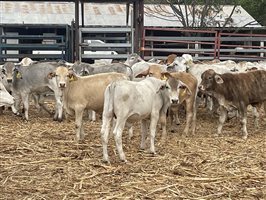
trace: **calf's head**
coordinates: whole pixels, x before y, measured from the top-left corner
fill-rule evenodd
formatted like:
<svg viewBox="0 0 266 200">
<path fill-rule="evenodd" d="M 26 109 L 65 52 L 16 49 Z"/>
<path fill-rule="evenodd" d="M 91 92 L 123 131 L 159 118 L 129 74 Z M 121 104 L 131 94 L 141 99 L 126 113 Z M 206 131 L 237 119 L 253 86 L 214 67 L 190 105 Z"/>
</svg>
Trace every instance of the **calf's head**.
<svg viewBox="0 0 266 200">
<path fill-rule="evenodd" d="M 16 69 L 18 73 L 20 65 L 16 65 L 12 62 L 7 62 L 3 65 L 2 69 L 2 73 L 5 75 L 8 82 L 12 82 L 12 77 L 15 72 Z"/>
<path fill-rule="evenodd" d="M 54 72 L 50 72 L 47 77 L 50 79 L 55 78 L 57 86 L 61 89 L 62 89 L 66 88 L 69 81 L 73 81 L 77 80 L 77 77 L 73 71 L 73 70 L 67 68 L 63 66 L 58 66 Z"/>
<path fill-rule="evenodd" d="M 171 73 L 165 72 L 166 73 L 162 73 L 163 77 L 166 77 L 166 83 L 168 88 L 169 86 L 170 92 L 170 99 L 172 104 L 179 104 L 183 103 L 183 101 L 187 99 L 192 94 L 190 89 L 189 88 L 185 83 L 180 80 L 179 80 L 175 77 L 175 73 Z"/>
<path fill-rule="evenodd" d="M 147 70 L 146 70 L 142 72 L 136 76 L 137 78 L 149 76 L 147 77 L 153 77 L 158 79 L 162 79 L 162 69 L 161 65 L 157 64 L 152 64 L 154 65 L 150 65 Z"/>
<path fill-rule="evenodd" d="M 209 91 L 214 89 L 217 84 L 222 84 L 224 82 L 221 76 L 214 71 L 215 70 L 209 69 L 205 71 L 201 76 L 202 80 L 199 86 L 199 89 L 204 92 L 205 91 Z"/>
<path fill-rule="evenodd" d="M 134 53 L 128 56 L 126 62 L 125 60 L 124 64 L 131 67 L 132 66 L 136 63 L 144 60 L 138 55 L 139 54 Z"/>
<path fill-rule="evenodd" d="M 4 68 L 3 70 L 3 66 L 0 66 L 0 82 L 1 82 L 5 85 L 7 85 L 8 84 L 6 74 Z"/>
<path fill-rule="evenodd" d="M 88 64 L 76 62 L 77 63 L 74 63 L 72 67 L 69 69 L 72 69 L 75 73 L 76 74 L 80 76 L 86 76 L 90 74 L 90 70 L 92 67 Z"/>
<path fill-rule="evenodd" d="M 14 103 L 14 99 L 8 92 L 4 86 L 2 82 L 0 82 L 0 106 L 9 105 L 13 105 Z"/>
<path fill-rule="evenodd" d="M 166 60 L 165 63 L 167 65 L 171 65 L 174 61 L 177 56 L 176 54 L 171 54 L 169 55 L 168 55 Z"/>
</svg>

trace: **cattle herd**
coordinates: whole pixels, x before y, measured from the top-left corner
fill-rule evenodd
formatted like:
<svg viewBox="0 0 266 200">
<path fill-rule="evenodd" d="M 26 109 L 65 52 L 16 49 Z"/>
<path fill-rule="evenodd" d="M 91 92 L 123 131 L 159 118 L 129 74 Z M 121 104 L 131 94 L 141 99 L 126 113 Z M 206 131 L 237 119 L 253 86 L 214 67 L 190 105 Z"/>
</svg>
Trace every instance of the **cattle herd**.
<svg viewBox="0 0 266 200">
<path fill-rule="evenodd" d="M 86 113 L 91 116 L 91 120 L 95 120 L 95 113 L 101 114 L 102 123 L 101 134 L 103 149 L 103 161 L 109 162 L 107 147 L 110 129 L 114 134 L 115 142 L 120 160 L 126 162 L 126 158 L 122 146 L 122 134 L 124 127 L 128 127 L 129 137 L 133 134 L 134 121 L 141 121 L 141 141 L 140 148 L 144 150 L 146 142 L 150 141 L 150 153 L 156 154 L 154 143 L 156 131 L 160 126 L 162 130 L 161 142 L 165 142 L 167 135 L 167 131 L 174 131 L 179 122 L 178 112 L 184 107 L 186 115 L 186 123 L 183 135 L 188 137 L 196 133 L 196 113 L 200 102 L 204 102 L 211 115 L 218 115 L 219 117 L 216 135 L 221 135 L 223 126 L 227 119 L 234 116 L 240 119 L 242 136 L 246 140 L 248 135 L 247 126 L 247 108 L 251 105 L 254 117 L 255 126 L 258 127 L 261 108 L 266 108 L 266 61 L 256 62 L 240 62 L 215 60 L 211 61 L 193 61 L 191 55 L 185 53 L 180 57 L 173 54 L 169 55 L 166 60 L 155 60 L 145 61 L 136 54 L 130 54 L 125 62 L 111 63 L 98 62 L 94 64 L 90 64 L 77 62 L 71 63 L 64 61 L 43 62 L 33 61 L 29 58 L 25 58 L 19 63 L 7 62 L 0 66 L 0 98 L 1 114 L 4 106 L 11 107 L 13 113 L 18 116 L 22 116 L 27 121 L 32 117 L 29 112 L 29 99 L 33 98 L 36 108 L 43 109 L 53 116 L 53 120 L 59 121 L 68 120 L 68 116 L 75 116 L 76 139 L 79 141 L 84 139 L 83 117 Z M 47 97 L 52 97 L 55 102 L 55 111 L 51 112 L 45 103 Z M 166 124 L 168 118 L 171 122 Z"/>
</svg>

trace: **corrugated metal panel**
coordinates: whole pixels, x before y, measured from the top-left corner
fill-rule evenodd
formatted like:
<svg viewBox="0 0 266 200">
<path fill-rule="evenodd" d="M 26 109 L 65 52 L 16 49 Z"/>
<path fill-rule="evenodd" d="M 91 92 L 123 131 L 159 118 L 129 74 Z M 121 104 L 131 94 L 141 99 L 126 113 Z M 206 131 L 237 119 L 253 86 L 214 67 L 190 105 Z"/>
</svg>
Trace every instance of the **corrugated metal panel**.
<svg viewBox="0 0 266 200">
<path fill-rule="evenodd" d="M 21 23 L 30 24 L 70 24 L 74 17 L 74 3 L 68 2 L 64 3 L 64 2 L 57 3 L 51 2 L 4 2 L 0 1 L 0 23 L 8 24 L 10 23 L 23 24 Z M 84 18 L 85 25 L 102 26 L 126 26 L 126 4 L 108 4 L 86 3 L 84 4 L 85 20 Z M 145 10 L 144 25 L 147 26 L 176 27 L 181 27 L 181 24 L 174 15 L 171 8 L 166 5 L 145 5 Z M 238 7 L 238 12 L 235 12 L 233 16 L 233 22 L 232 26 L 237 27 L 245 25 L 245 24 L 254 20 L 242 7 Z M 225 6 L 220 16 L 221 18 L 221 22 L 228 16 L 229 16 L 233 6 Z M 250 25 L 246 27 L 262 27 L 259 25 Z"/>
</svg>

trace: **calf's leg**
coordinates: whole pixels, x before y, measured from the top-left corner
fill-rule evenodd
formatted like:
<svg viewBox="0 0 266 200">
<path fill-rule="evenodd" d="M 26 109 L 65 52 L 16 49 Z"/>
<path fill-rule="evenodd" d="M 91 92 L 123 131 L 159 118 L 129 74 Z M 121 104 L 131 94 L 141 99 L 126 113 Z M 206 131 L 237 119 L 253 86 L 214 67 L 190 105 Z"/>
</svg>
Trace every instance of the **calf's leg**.
<svg viewBox="0 0 266 200">
<path fill-rule="evenodd" d="M 61 99 L 62 98 L 57 96 L 56 99 L 56 111 L 54 117 L 55 122 L 56 120 L 60 122 L 62 121 L 63 113 L 63 104 Z"/>
<path fill-rule="evenodd" d="M 154 143 L 155 139 L 156 132 L 156 128 L 158 121 L 159 117 L 159 113 L 153 113 L 151 114 L 150 127 L 150 152 L 154 154 L 156 154 L 155 149 Z"/>
<path fill-rule="evenodd" d="M 83 140 L 84 138 L 83 122 L 83 117 L 84 109 L 82 108 L 77 108 L 79 109 L 75 109 L 75 119 L 76 133 L 76 137 L 77 141 Z"/>
<path fill-rule="evenodd" d="M 252 106 L 252 110 L 254 119 L 254 124 L 256 129 L 260 128 L 259 127 L 259 119 L 260 115 L 258 111 L 259 109 L 259 105 L 257 106 Z"/>
<path fill-rule="evenodd" d="M 247 139 L 248 134 L 246 124 L 247 126 L 247 111 L 245 107 L 241 113 L 240 111 L 240 118 L 241 122 L 240 120 L 242 127 L 241 129 L 243 134 L 243 139 Z"/>
<path fill-rule="evenodd" d="M 92 110 L 89 110 L 88 112 L 88 116 L 89 120 L 95 122 L 96 120 L 96 112 Z"/>
<path fill-rule="evenodd" d="M 121 161 L 126 162 L 127 162 L 126 157 L 125 159 L 125 155 L 123 151 L 122 140 L 122 134 L 126 121 L 126 119 L 118 118 L 117 117 L 116 125 L 113 132 L 114 133 L 115 141 L 118 153 Z"/>
<path fill-rule="evenodd" d="M 196 109 L 196 105 L 194 105 L 193 108 L 192 125 L 192 129 L 191 127 L 192 131 L 192 135 L 194 135 L 196 130 L 196 111 L 197 113 Z"/>
<path fill-rule="evenodd" d="M 29 119 L 28 110 L 29 112 L 29 95 L 30 94 L 26 93 L 22 95 L 22 99 L 24 110 L 24 115 L 26 120 L 28 121 Z"/>
<path fill-rule="evenodd" d="M 141 120 L 141 140 L 140 149 L 143 150 L 145 149 L 145 145 L 147 134 L 147 120 Z"/>
<path fill-rule="evenodd" d="M 160 117 L 160 121 L 162 128 L 162 138 L 161 139 L 162 143 L 164 143 L 166 139 L 167 135 L 166 124 L 167 124 L 166 115 L 165 113 L 162 114 L 161 112 Z"/>
<path fill-rule="evenodd" d="M 102 125 L 101 132 L 101 136 L 103 148 L 103 161 L 109 163 L 110 163 L 109 159 L 107 145 L 108 147 L 109 134 L 110 130 L 110 126 L 112 119 L 112 117 L 104 116 L 103 114 Z"/>
<path fill-rule="evenodd" d="M 126 123 L 125 125 L 128 129 L 128 141 L 130 141 L 132 139 L 133 135 L 133 125 L 131 123 L 127 122 Z"/>
<path fill-rule="evenodd" d="M 222 106 L 220 106 L 220 111 L 219 122 L 217 132 L 218 133 L 214 135 L 217 136 L 221 134 L 222 132 L 223 125 L 226 120 L 227 114 L 227 113 L 226 109 Z"/>
</svg>

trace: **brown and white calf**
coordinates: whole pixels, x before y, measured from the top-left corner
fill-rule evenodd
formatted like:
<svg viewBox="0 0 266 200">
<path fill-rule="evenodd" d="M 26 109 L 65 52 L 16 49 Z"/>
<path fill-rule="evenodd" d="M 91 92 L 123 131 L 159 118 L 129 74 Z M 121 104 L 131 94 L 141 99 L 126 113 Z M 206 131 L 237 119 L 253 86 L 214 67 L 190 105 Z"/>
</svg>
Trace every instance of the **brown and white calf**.
<svg viewBox="0 0 266 200">
<path fill-rule="evenodd" d="M 180 124 L 178 115 L 179 105 L 184 104 L 186 112 L 186 123 L 185 128 L 183 132 L 187 136 L 191 127 L 192 134 L 194 134 L 196 129 L 196 107 L 197 85 L 197 79 L 192 75 L 188 73 L 184 72 L 175 72 L 168 74 L 170 75 L 165 74 L 168 78 L 168 82 L 171 87 L 172 92 L 173 91 L 179 91 L 179 100 L 178 104 L 171 104 L 170 109 L 171 114 L 170 112 L 170 116 L 171 127 L 173 127 L 173 115 L 174 113 L 175 122 L 178 126 L 179 122 Z M 182 84 L 177 84 L 182 81 Z M 176 88 L 179 87 L 181 88 Z"/>
<path fill-rule="evenodd" d="M 241 121 L 243 134 L 243 138 L 246 139 L 248 135 L 246 124 L 247 124 L 247 106 L 250 105 L 255 106 L 265 101 L 266 99 L 266 71 L 262 70 L 257 70 L 244 73 L 238 73 L 234 74 L 230 73 L 220 74 L 216 73 L 214 70 L 210 69 L 203 73 L 201 77 L 202 79 L 201 83 L 199 86 L 199 90 L 206 92 L 210 95 L 217 99 L 220 106 L 220 112 L 219 123 L 217 133 L 218 135 L 221 134 L 224 122 L 225 122 L 227 114 L 227 110 L 231 107 L 238 109 Z"/>
<path fill-rule="evenodd" d="M 175 118 L 175 124 L 180 124 L 178 115 L 178 111 L 181 104 L 184 104 L 186 112 L 186 125 L 184 131 L 183 131 L 185 135 L 188 135 L 190 127 L 191 125 L 192 134 L 194 134 L 196 129 L 196 98 L 198 89 L 197 88 L 198 83 L 196 78 L 191 74 L 184 72 L 174 72 L 170 73 L 164 71 L 161 65 L 152 65 L 148 68 L 150 69 L 143 74 L 146 75 L 160 79 L 163 79 L 165 75 L 166 77 L 170 87 L 171 87 L 171 92 L 173 93 L 178 91 L 179 93 L 179 102 L 174 103 L 170 106 L 169 111 L 170 109 L 170 115 L 171 129 L 175 128 L 174 127 L 173 122 Z M 179 85 L 179 81 L 183 83 Z M 180 88 L 177 87 L 182 87 Z"/>
</svg>

